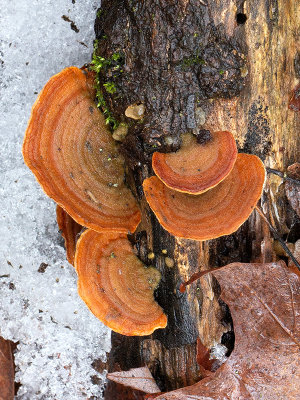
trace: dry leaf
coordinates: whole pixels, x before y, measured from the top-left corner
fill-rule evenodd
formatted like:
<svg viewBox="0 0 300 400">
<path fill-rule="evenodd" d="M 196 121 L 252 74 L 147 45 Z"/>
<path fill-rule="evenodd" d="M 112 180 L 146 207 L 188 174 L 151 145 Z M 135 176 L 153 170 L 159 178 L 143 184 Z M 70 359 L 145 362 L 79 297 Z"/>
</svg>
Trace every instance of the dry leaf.
<svg viewBox="0 0 300 400">
<path fill-rule="evenodd" d="M 148 394 L 144 396 L 143 400 L 155 400 L 155 397 L 157 397 L 157 395 L 162 393 L 162 392 L 160 393 L 152 394 Z"/>
<path fill-rule="evenodd" d="M 215 399 L 222 400 L 258 399 L 269 400 L 299 400 L 300 396 L 300 286 L 299 273 L 288 269 L 283 262 L 266 264 L 249 264 L 233 263 L 213 272 L 214 276 L 218 279 L 222 290 L 221 297 L 229 305 L 233 320 L 235 332 L 235 347 L 229 359 L 211 376 L 205 378 L 198 383 L 194 385 L 160 395 L 155 399 L 166 400 L 176 399 L 185 400 L 211 400 Z"/>
<path fill-rule="evenodd" d="M 107 378 L 113 381 L 138 390 L 142 391 L 146 393 L 156 393 L 161 392 L 155 381 L 148 367 L 142 367 L 140 368 L 135 368 L 128 371 L 124 371 L 109 373 L 107 374 Z"/>
<path fill-rule="evenodd" d="M 294 250 L 292 252 L 295 259 L 300 263 L 300 239 L 298 239 L 294 245 Z M 289 258 L 288 263 L 289 267 L 295 267 L 295 264 L 291 258 Z"/>
<path fill-rule="evenodd" d="M 198 364 L 200 368 L 201 374 L 202 376 L 206 376 L 210 375 L 210 372 L 212 369 L 213 364 L 214 360 L 210 359 L 210 353 L 209 349 L 205 346 L 203 344 L 199 338 L 197 340 L 197 357 L 196 359 Z"/>
<path fill-rule="evenodd" d="M 10 342 L 0 337 L 0 400 L 14 400 L 14 366 L 11 346 Z"/>
<path fill-rule="evenodd" d="M 116 382 L 109 381 L 105 389 L 104 395 L 104 399 L 107 400 L 144 400 L 145 398 L 145 393 L 141 391 L 133 389 L 124 385 L 115 383 Z M 151 396 L 156 396 L 157 394 L 153 395 Z"/>
<path fill-rule="evenodd" d="M 285 183 L 285 187 L 286 195 L 292 207 L 300 217 L 300 185 L 296 183 L 290 181 L 286 181 Z M 300 182 L 300 163 L 295 163 L 288 167 L 288 174 L 291 178 L 298 179 Z"/>
</svg>

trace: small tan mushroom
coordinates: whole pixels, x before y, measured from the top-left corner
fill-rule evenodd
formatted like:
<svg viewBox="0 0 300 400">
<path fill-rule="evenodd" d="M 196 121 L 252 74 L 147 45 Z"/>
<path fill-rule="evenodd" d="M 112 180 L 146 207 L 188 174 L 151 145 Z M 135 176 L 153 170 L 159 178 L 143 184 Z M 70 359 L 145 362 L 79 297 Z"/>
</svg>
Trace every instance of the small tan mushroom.
<svg viewBox="0 0 300 400">
<path fill-rule="evenodd" d="M 120 125 L 114 130 L 113 135 L 112 134 L 114 140 L 122 142 L 125 138 L 128 132 L 128 125 L 124 123 L 120 123 Z"/>
<path fill-rule="evenodd" d="M 125 116 L 132 119 L 137 120 L 143 119 L 145 111 L 145 106 L 142 104 L 134 104 L 129 106 L 128 106 L 126 110 L 125 111 Z"/>
</svg>

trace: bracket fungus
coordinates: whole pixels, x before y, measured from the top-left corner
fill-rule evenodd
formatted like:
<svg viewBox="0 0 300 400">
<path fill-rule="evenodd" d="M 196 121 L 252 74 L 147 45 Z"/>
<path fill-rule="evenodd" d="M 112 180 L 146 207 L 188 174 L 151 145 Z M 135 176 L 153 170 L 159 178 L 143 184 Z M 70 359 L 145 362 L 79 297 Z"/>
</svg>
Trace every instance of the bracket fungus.
<svg viewBox="0 0 300 400">
<path fill-rule="evenodd" d="M 70 264 L 74 265 L 74 260 L 76 248 L 77 236 L 81 231 L 83 227 L 79 224 L 71 217 L 67 213 L 64 209 L 57 205 L 56 209 L 56 213 L 57 223 L 62 236 L 64 238 L 66 251 L 67 259 Z"/>
<path fill-rule="evenodd" d="M 155 173 L 165 185 L 172 189 L 182 192 L 194 194 L 200 194 L 219 184 L 231 172 L 237 157 L 237 147 L 233 135 L 227 131 L 220 131 L 218 132 L 211 132 L 211 138 L 203 144 L 198 144 L 195 136 L 191 134 L 184 134 L 182 140 L 182 147 L 175 153 L 164 153 L 154 152 L 152 160 L 152 166 Z"/>
<path fill-rule="evenodd" d="M 262 193 L 265 177 L 265 169 L 261 160 L 256 155 L 242 154 L 238 154 L 236 162 L 230 174 L 220 183 L 215 187 L 201 194 L 197 195 L 182 193 L 169 188 L 155 176 L 145 180 L 143 186 L 146 199 L 162 226 L 169 232 L 175 236 L 202 241 L 212 239 L 235 232 L 244 221 L 249 217 Z"/>
<path fill-rule="evenodd" d="M 89 308 L 103 323 L 113 330 L 121 334 L 130 336 L 135 335 L 149 335 L 156 329 L 166 327 L 167 318 L 160 306 L 155 302 L 153 292 L 160 282 L 160 274 L 158 270 L 152 267 L 147 267 L 136 257 L 130 244 L 125 234 L 112 232 L 101 233 L 88 229 L 81 236 L 77 243 L 75 259 L 75 266 L 78 276 L 78 292 Z"/>
<path fill-rule="evenodd" d="M 98 231 L 108 230 L 122 232 L 135 231 L 141 217 L 139 208 L 133 195 L 124 182 L 124 160 L 118 152 L 118 148 L 106 126 L 104 118 L 95 105 L 94 74 L 90 72 L 73 67 L 69 67 L 52 77 L 42 90 L 33 106 L 23 145 L 23 154 L 25 162 L 35 175 L 45 192 L 73 218 L 77 223 Z"/>
</svg>

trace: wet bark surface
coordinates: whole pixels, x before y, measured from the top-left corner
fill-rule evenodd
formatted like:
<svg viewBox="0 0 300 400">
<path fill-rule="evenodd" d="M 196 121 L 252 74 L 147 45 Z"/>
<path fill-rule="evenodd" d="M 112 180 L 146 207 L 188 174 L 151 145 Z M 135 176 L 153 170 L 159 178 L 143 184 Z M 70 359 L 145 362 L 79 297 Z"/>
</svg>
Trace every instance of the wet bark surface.
<svg viewBox="0 0 300 400">
<path fill-rule="evenodd" d="M 235 234 L 210 241 L 200 242 L 173 237 L 162 228 L 145 201 L 142 188 L 143 180 L 152 175 L 151 156 L 154 151 L 174 151 L 180 147 L 180 135 L 188 131 L 198 136 L 200 141 L 211 130 L 229 130 L 234 134 L 240 151 L 258 155 L 268 167 L 283 171 L 298 159 L 300 115 L 288 109 L 289 98 L 299 76 L 300 11 L 292 0 L 252 0 L 246 3 L 242 0 L 205 1 L 195 0 L 131 0 L 103 0 L 95 25 L 98 47 L 97 54 L 111 62 L 105 63 L 99 74 L 101 85 L 112 82 L 117 91 L 109 94 L 103 85 L 103 95 L 108 106 L 116 119 L 129 125 L 129 132 L 121 146 L 127 165 L 127 181 L 140 203 L 142 211 L 142 223 L 131 239 L 141 260 L 158 268 L 162 274 L 161 283 L 154 296 L 169 318 L 167 329 L 155 331 L 152 336 L 137 338 L 126 337 L 113 333 L 112 350 L 108 361 L 109 371 L 129 369 L 147 364 L 162 391 L 173 389 L 194 383 L 201 378 L 196 361 L 196 341 L 198 337 L 209 348 L 218 343 L 226 344 L 229 354 L 235 343 L 229 308 L 219 299 L 220 291 L 217 281 L 209 276 L 191 285 L 184 294 L 179 293 L 179 285 L 197 271 L 224 265 L 231 262 L 269 262 L 279 258 L 273 247 L 273 239 L 268 227 L 255 211 Z M 283 179 L 269 174 L 261 201 L 262 208 L 283 239 L 294 243 L 299 237 L 299 218 L 286 199 Z M 145 104 L 145 117 L 138 122 L 124 116 L 125 109 L 132 104 Z M 118 399 L 118 386 L 110 381 L 105 399 Z M 174 261 L 174 267 L 167 267 L 166 256 Z M 153 252 L 154 258 L 149 259 L 148 254 Z"/>
<path fill-rule="evenodd" d="M 146 114 L 142 123 L 131 128 L 130 134 L 140 138 L 144 153 L 152 152 L 156 149 L 173 150 L 178 149 L 180 142 L 180 134 L 197 128 L 197 116 L 195 110 L 201 101 L 216 98 L 231 98 L 239 94 L 244 85 L 242 74 L 245 58 L 242 48 L 243 43 L 239 37 L 227 37 L 223 25 L 216 26 L 210 14 L 211 10 L 196 0 L 183 1 L 169 0 L 149 0 L 143 1 L 131 0 L 103 0 L 101 13 L 96 23 L 96 36 L 99 41 L 100 54 L 107 60 L 115 54 L 120 54 L 123 67 L 115 71 L 110 67 L 104 69 L 102 73 L 103 84 L 108 81 L 115 83 L 117 90 L 113 96 L 106 97 L 114 114 L 119 120 L 124 120 L 124 111 L 129 104 L 142 103 L 146 106 Z"/>
</svg>

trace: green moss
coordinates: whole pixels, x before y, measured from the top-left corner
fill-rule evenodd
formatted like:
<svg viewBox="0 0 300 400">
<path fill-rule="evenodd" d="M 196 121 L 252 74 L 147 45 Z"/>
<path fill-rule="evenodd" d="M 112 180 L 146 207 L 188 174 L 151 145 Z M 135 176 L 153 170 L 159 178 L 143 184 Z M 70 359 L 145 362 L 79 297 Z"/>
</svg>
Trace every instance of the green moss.
<svg viewBox="0 0 300 400">
<path fill-rule="evenodd" d="M 117 52 L 113 54 L 111 58 L 111 60 L 115 61 L 119 61 L 121 58 L 121 54 L 118 52 Z"/>
<path fill-rule="evenodd" d="M 106 91 L 111 94 L 113 94 L 117 91 L 116 86 L 114 82 L 108 81 L 108 82 L 103 84 L 103 87 L 104 85 Z"/>
<path fill-rule="evenodd" d="M 97 55 L 98 46 L 99 44 L 97 39 L 94 43 L 94 50 L 91 63 L 90 69 L 96 72 L 95 84 L 97 101 L 97 107 L 101 109 L 105 117 L 106 124 L 112 125 L 111 126 L 114 131 L 118 127 L 119 123 L 113 116 L 108 107 L 104 97 L 102 87 L 104 88 L 106 92 L 112 95 L 117 92 L 117 87 L 115 83 L 111 80 L 106 82 L 102 84 L 100 81 L 100 72 L 105 79 L 108 69 L 111 69 L 112 72 L 118 73 L 122 72 L 121 68 L 122 64 L 122 55 L 118 52 L 114 53 L 110 58 L 105 58 L 101 56 Z M 115 78 L 115 75 L 113 74 L 112 78 Z"/>
<path fill-rule="evenodd" d="M 195 65 L 204 65 L 205 63 L 205 61 L 197 54 L 196 54 L 189 57 L 184 58 L 181 64 L 182 68 L 185 69 L 186 69 Z"/>
</svg>

